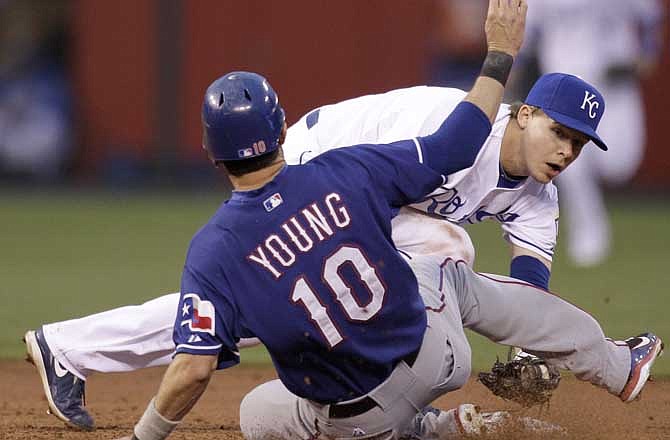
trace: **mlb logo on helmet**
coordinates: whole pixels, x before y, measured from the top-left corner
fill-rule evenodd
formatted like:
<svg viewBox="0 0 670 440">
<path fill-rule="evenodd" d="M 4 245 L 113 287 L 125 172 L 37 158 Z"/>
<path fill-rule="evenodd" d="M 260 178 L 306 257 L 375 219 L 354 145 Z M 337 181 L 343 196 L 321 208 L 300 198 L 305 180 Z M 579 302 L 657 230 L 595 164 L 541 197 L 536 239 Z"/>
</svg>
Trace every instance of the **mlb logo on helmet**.
<svg viewBox="0 0 670 440">
<path fill-rule="evenodd" d="M 263 154 L 267 151 L 266 143 L 262 140 L 253 143 L 252 147 L 238 150 L 238 154 L 239 158 L 246 158 Z"/>
<path fill-rule="evenodd" d="M 187 325 L 192 332 L 204 332 L 215 336 L 215 309 L 213 303 L 206 300 L 202 300 L 196 293 L 190 293 L 183 296 L 181 312 L 182 321 L 180 325 L 183 326 Z"/>
<path fill-rule="evenodd" d="M 596 130 L 605 109 L 605 102 L 603 97 L 597 89 L 577 76 L 560 73 L 550 73 L 540 77 L 530 91 L 525 101 L 526 104 L 541 108 L 545 114 L 560 124 L 578 131 L 589 137 L 600 149 L 607 150 L 607 144 L 597 135 Z"/>
<path fill-rule="evenodd" d="M 254 155 L 253 150 L 252 148 L 244 148 L 246 149 L 242 149 L 238 150 L 238 156 L 241 158 L 246 158 L 251 157 Z"/>
<path fill-rule="evenodd" d="M 281 195 L 279 193 L 275 193 L 264 201 L 263 204 L 266 211 L 269 212 L 273 210 L 277 207 L 283 203 L 283 199 Z"/>
</svg>

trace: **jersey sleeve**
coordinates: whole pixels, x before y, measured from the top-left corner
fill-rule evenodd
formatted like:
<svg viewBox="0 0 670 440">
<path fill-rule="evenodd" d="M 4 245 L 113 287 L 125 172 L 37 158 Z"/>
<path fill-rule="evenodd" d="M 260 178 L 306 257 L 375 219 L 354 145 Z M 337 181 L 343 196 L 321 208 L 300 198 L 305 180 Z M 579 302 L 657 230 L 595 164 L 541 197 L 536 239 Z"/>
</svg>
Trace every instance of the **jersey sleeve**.
<svg viewBox="0 0 670 440">
<path fill-rule="evenodd" d="M 313 160 L 312 163 L 318 163 L 325 157 L 331 163 L 336 163 L 342 174 L 342 178 L 368 190 L 375 191 L 381 198 L 386 200 L 392 207 L 400 207 L 419 200 L 445 182 L 445 177 L 424 164 L 424 159 L 422 149 L 417 139 L 412 139 L 387 144 L 361 145 L 333 150 Z"/>
<path fill-rule="evenodd" d="M 438 172 L 450 175 L 469 168 L 473 165 L 492 129 L 492 125 L 488 118 L 480 108 L 469 102 L 462 100 L 443 122 L 439 128 L 431 135 L 419 137 L 418 139 L 426 157 L 425 163 Z"/>
<path fill-rule="evenodd" d="M 286 138 L 282 146 L 282 148 L 286 162 L 290 165 L 304 164 L 305 163 L 322 152 L 316 138 L 317 133 L 313 125 L 315 118 L 318 123 L 318 117 L 320 113 L 320 109 L 315 109 L 308 113 L 288 128 Z"/>
<path fill-rule="evenodd" d="M 218 355 L 218 369 L 223 369 L 231 367 L 239 363 L 239 354 L 236 343 L 240 339 L 235 330 L 237 319 L 234 305 L 226 294 L 226 287 L 219 276 L 215 273 L 209 272 L 210 268 L 216 270 L 214 264 L 199 265 L 195 264 L 190 264 L 187 256 L 187 263 L 184 269 L 181 282 L 181 294 L 174 327 L 173 337 L 176 347 L 176 353 L 186 353 L 196 355 Z M 212 283 L 211 279 L 216 279 L 216 283 Z"/>
<path fill-rule="evenodd" d="M 503 235 L 506 240 L 512 244 L 536 253 L 550 261 L 552 260 L 558 234 L 558 223 L 559 211 L 557 190 L 553 184 L 544 185 L 534 193 L 526 194 L 513 204 L 511 211 L 519 216 L 512 221 L 502 223 Z"/>
<path fill-rule="evenodd" d="M 387 144 L 415 137 L 428 135 L 436 131 L 444 120 L 463 99 L 467 93 L 458 89 L 439 87 L 417 86 L 409 88 L 393 90 L 382 94 L 362 96 L 311 110 L 289 128 L 283 148 L 286 161 L 290 164 L 303 164 L 325 151 L 346 146 L 365 144 Z"/>
</svg>

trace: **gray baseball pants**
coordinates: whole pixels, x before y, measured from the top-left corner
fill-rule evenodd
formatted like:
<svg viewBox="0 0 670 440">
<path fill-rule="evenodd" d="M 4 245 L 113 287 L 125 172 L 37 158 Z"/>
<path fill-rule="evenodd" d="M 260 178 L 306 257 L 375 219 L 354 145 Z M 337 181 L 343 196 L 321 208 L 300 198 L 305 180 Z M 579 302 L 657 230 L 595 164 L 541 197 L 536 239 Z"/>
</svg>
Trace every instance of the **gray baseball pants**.
<svg viewBox="0 0 670 440">
<path fill-rule="evenodd" d="M 411 367 L 401 361 L 387 380 L 369 393 L 345 404 L 369 397 L 378 404 L 362 414 L 342 419 L 329 417 L 330 405 L 321 405 L 293 395 L 277 380 L 260 385 L 245 397 L 240 408 L 240 426 L 246 439 L 282 438 L 287 439 L 330 438 L 339 439 L 397 439 L 403 434 L 418 411 L 444 393 L 462 387 L 470 374 L 470 350 L 463 328 L 469 328 L 499 343 L 522 347 L 527 351 L 539 355 L 558 367 L 571 370 L 578 378 L 605 388 L 612 394 L 619 395 L 628 378 L 631 359 L 628 347 L 607 339 L 597 321 L 585 312 L 551 293 L 507 277 L 475 273 L 465 264 L 449 259 L 443 262 L 435 257 L 417 256 L 409 260 L 419 282 L 420 292 L 426 306 L 428 325 L 419 354 Z M 454 426 L 437 423 L 429 435 L 444 439 Z"/>
</svg>

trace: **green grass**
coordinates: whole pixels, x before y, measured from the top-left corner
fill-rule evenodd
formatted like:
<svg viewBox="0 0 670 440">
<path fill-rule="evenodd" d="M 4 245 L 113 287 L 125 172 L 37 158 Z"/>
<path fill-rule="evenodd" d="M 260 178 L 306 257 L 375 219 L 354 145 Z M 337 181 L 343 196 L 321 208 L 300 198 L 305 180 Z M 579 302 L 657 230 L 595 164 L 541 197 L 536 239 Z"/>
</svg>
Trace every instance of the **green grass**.
<svg viewBox="0 0 670 440">
<path fill-rule="evenodd" d="M 165 194 L 141 194 L 116 196 L 105 193 L 64 192 L 48 194 L 0 194 L 0 302 L 0 357 L 15 358 L 24 355 L 20 339 L 24 331 L 42 323 L 63 320 L 126 304 L 141 302 L 161 294 L 177 290 L 186 248 L 193 233 L 214 212 L 222 198 L 215 195 Z M 670 272 L 668 250 L 670 243 L 670 206 L 659 201 L 635 202 L 625 201 L 611 203 L 616 241 L 613 255 L 605 265 L 592 270 L 579 270 L 570 266 L 559 247 L 550 286 L 565 298 L 587 310 L 600 320 L 609 336 L 622 338 L 650 329 L 670 340 L 670 321 L 667 317 L 670 292 Z M 508 256 L 497 226 L 491 223 L 469 228 L 477 249 L 476 268 L 481 271 L 507 274 Z M 474 369 L 488 368 L 497 354 L 504 356 L 506 351 L 473 334 Z M 261 350 L 247 350 L 243 355 L 244 362 L 268 362 L 267 355 Z M 670 375 L 670 356 L 660 360 L 654 369 L 657 374 Z"/>
</svg>

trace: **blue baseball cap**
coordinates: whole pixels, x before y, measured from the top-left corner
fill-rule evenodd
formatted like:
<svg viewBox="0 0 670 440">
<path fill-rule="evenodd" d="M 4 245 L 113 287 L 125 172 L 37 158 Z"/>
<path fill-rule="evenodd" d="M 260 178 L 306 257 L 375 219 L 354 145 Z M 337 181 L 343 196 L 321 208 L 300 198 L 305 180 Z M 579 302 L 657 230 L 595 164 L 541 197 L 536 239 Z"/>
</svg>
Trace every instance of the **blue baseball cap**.
<svg viewBox="0 0 670 440">
<path fill-rule="evenodd" d="M 526 104 L 541 108 L 545 114 L 557 122 L 565 126 L 578 131 L 588 137 L 600 148 L 605 151 L 609 148 L 596 132 L 597 127 L 605 110 L 605 102 L 601 93 L 594 87 L 576 76 L 562 73 L 550 73 L 542 76 L 538 79 L 530 91 L 525 101 Z"/>
</svg>

